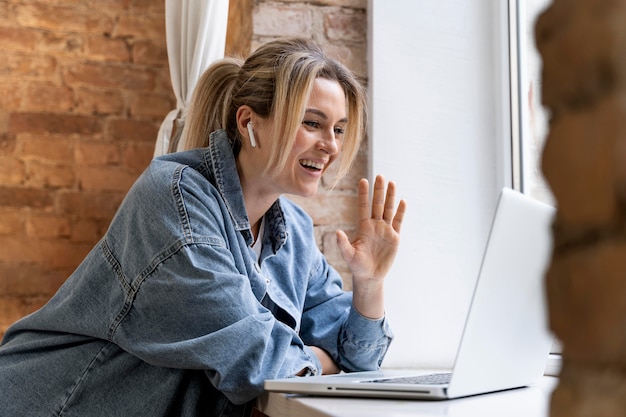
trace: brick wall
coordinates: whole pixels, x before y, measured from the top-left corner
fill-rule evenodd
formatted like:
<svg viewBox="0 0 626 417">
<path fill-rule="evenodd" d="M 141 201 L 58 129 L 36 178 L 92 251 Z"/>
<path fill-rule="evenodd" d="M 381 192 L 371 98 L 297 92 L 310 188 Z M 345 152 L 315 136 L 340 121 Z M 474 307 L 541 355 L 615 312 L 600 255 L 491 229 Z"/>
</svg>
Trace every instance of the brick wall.
<svg viewBox="0 0 626 417">
<path fill-rule="evenodd" d="M 164 32 L 164 0 L 0 0 L 0 336 L 12 322 L 42 305 L 56 290 L 102 235 L 126 191 L 150 161 L 158 128 L 163 117 L 175 104 L 169 80 Z M 284 35 L 307 36 L 333 48 L 332 53 L 362 75 L 366 75 L 366 0 L 267 1 L 231 0 L 229 49 L 242 53 L 264 41 Z M 316 199 L 300 201 L 314 218 L 318 243 L 333 264 L 348 278 L 347 270 L 336 248 L 334 232 L 337 227 L 354 230 L 355 190 L 357 179 L 366 174 L 366 149 L 365 145 L 352 174 L 332 191 L 322 191 Z M 250 39 L 246 39 L 232 29 L 240 26 Z"/>
<path fill-rule="evenodd" d="M 551 112 L 550 131 L 543 153 L 543 170 L 557 200 L 558 210 L 554 231 L 555 250 L 547 277 L 551 327 L 563 343 L 564 362 L 559 385 L 552 396 L 551 417 L 626 416 L 626 234 L 624 227 L 626 216 L 626 110 L 624 90 L 626 83 L 626 34 L 623 29 L 626 21 L 626 1 L 568 0 L 555 0 L 552 5 L 539 19 L 535 29 L 537 42 L 543 61 L 543 101 Z"/>
<path fill-rule="evenodd" d="M 175 104 L 170 87 L 164 36 L 164 2 L 160 0 L 87 0 L 69 2 L 56 0 L 0 0 L 0 334 L 16 319 L 42 305 L 73 270 L 103 233 L 125 192 L 151 159 L 157 132 L 162 118 Z"/>
</svg>

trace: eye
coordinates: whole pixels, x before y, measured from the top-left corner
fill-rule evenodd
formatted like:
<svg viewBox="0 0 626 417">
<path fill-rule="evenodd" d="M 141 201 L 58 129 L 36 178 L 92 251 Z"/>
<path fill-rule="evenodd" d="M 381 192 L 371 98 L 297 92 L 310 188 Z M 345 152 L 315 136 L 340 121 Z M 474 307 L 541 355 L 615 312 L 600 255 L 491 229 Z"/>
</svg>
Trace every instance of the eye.
<svg viewBox="0 0 626 417">
<path fill-rule="evenodd" d="M 320 123 L 316 121 L 305 120 L 304 122 L 303 120 L 303 124 L 309 127 L 316 129 L 320 127 Z"/>
<path fill-rule="evenodd" d="M 335 127 L 334 129 L 334 133 L 339 136 L 340 136 L 344 135 L 345 131 L 345 128 L 343 127 Z"/>
</svg>

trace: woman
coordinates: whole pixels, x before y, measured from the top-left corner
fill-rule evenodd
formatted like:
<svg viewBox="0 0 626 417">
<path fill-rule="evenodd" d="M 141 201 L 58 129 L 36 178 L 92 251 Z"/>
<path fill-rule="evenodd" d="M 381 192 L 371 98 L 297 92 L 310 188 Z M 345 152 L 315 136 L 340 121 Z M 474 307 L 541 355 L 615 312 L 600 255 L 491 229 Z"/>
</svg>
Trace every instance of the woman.
<svg viewBox="0 0 626 417">
<path fill-rule="evenodd" d="M 261 47 L 244 62 L 228 59 L 211 66 L 199 81 L 181 138 L 192 150 L 156 158 L 129 191 L 105 235 L 47 305 L 10 327 L 0 348 L 0 407 L 7 415 L 110 416 L 226 416 L 247 414 L 265 379 L 378 368 L 392 338 L 384 315 L 383 280 L 396 253 L 405 203 L 395 206 L 395 186 L 377 177 L 370 206 L 367 180 L 359 182 L 359 225 L 352 242 L 341 230 L 337 234 L 339 248 L 353 274 L 353 292 L 342 291 L 340 278 L 316 247 L 311 219 L 282 194 L 314 196 L 328 167 L 337 160 L 339 176 L 346 172 L 357 151 L 364 127 L 364 93 L 353 75 L 307 40 L 290 39 L 271 42 Z"/>
</svg>

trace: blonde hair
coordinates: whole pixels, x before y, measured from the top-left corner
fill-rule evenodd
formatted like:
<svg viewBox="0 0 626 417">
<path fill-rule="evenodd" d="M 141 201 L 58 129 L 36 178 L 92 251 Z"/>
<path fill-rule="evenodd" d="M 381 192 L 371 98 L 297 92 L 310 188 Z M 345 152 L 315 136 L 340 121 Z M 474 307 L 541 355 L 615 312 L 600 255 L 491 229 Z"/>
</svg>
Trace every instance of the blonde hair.
<svg viewBox="0 0 626 417">
<path fill-rule="evenodd" d="M 261 46 L 244 61 L 237 58 L 226 58 L 211 65 L 200 78 L 194 92 L 181 137 L 185 149 L 208 146 L 209 133 L 223 128 L 234 143 L 235 152 L 239 152 L 241 140 L 236 123 L 236 111 L 243 105 L 248 105 L 261 117 L 275 119 L 273 137 L 277 139 L 272 142 L 270 151 L 271 157 L 265 172 L 272 176 L 283 169 L 304 116 L 306 106 L 316 77 L 339 82 L 346 96 L 348 118 L 338 162 L 335 183 L 347 173 L 358 151 L 366 126 L 366 99 L 364 89 L 352 72 L 336 60 L 329 58 L 317 44 L 305 39 L 291 38 L 272 41 Z"/>
</svg>

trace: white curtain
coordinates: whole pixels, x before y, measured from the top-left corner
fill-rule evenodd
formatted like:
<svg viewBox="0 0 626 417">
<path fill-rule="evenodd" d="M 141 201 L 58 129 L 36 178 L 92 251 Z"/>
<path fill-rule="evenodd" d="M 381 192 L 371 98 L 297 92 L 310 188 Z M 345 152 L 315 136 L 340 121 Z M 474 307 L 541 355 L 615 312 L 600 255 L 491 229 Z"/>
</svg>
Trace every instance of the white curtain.
<svg viewBox="0 0 626 417">
<path fill-rule="evenodd" d="M 176 97 L 176 109 L 170 111 L 161 125 L 156 143 L 154 157 L 181 149 L 178 145 L 172 141 L 173 126 L 175 122 L 179 131 L 182 125 L 185 110 L 197 81 L 207 67 L 214 61 L 224 57 L 226 33 L 228 18 L 228 0 L 166 0 L 166 29 L 167 49 L 172 86 Z"/>
</svg>

